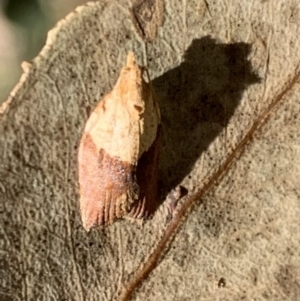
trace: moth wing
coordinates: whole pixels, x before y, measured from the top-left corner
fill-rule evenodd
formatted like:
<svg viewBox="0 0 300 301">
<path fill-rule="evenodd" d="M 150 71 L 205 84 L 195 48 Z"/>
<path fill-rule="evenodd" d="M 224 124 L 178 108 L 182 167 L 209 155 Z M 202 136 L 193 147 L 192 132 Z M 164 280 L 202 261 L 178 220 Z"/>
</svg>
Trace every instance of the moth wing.
<svg viewBox="0 0 300 301">
<path fill-rule="evenodd" d="M 156 138 L 151 146 L 148 150 L 144 152 L 138 161 L 137 168 L 137 182 L 139 186 L 139 200 L 134 203 L 128 215 L 131 218 L 136 218 L 143 219 L 148 218 L 152 216 L 157 207 L 159 202 L 158 193 L 158 166 L 160 147 L 161 129 L 159 126 Z"/>
<path fill-rule="evenodd" d="M 80 195 L 80 208 L 84 228 L 88 230 L 94 226 L 112 223 L 115 219 L 128 215 L 135 218 L 143 218 L 151 212 L 151 207 L 157 200 L 157 171 L 159 147 L 159 139 L 158 130 L 160 122 L 159 108 L 155 100 L 149 85 L 143 79 L 143 68 L 136 64 L 134 54 L 130 52 L 127 58 L 127 64 L 122 69 L 118 80 L 114 88 L 98 105 L 91 115 L 86 125 L 79 149 L 79 173 Z"/>
<path fill-rule="evenodd" d="M 80 209 L 84 228 L 89 231 L 91 227 L 112 223 L 116 219 L 124 216 L 129 212 L 134 202 L 138 199 L 139 189 L 136 183 L 136 164 L 132 164 L 129 160 L 122 160 L 120 155 L 127 156 L 136 152 L 136 159 L 131 159 L 137 161 L 138 151 L 138 144 L 132 152 L 124 150 L 127 144 L 131 145 L 130 140 L 126 142 L 121 141 L 120 137 L 124 136 L 126 140 L 130 135 L 128 131 L 134 136 L 134 132 L 138 130 L 138 124 L 131 123 L 129 119 L 116 115 L 119 111 L 123 112 L 122 107 L 120 110 L 116 109 L 120 102 L 113 95 L 109 94 L 100 103 L 91 115 L 86 125 L 80 145 L 78 158 L 79 164 L 80 204 Z M 118 121 L 117 125 L 113 123 L 115 119 Z M 123 150 L 122 154 L 117 150 Z"/>
</svg>

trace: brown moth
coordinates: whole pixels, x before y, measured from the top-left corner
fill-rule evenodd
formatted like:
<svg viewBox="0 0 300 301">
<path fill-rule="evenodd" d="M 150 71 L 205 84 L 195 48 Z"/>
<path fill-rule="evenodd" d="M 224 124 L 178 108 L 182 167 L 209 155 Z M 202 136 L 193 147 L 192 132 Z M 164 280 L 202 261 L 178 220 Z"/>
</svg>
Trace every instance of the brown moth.
<svg viewBox="0 0 300 301">
<path fill-rule="evenodd" d="M 160 113 L 158 104 L 154 96 L 150 81 L 147 83 L 142 76 L 146 68 L 137 64 L 133 53 L 129 52 L 126 65 L 121 71 L 117 82 L 113 90 L 102 99 L 90 116 L 86 124 L 79 148 L 78 160 L 79 164 L 80 209 L 83 226 L 88 232 L 92 227 L 113 223 L 117 218 L 127 217 L 133 219 L 140 219 L 149 217 L 155 209 L 157 200 L 157 186 L 160 122 Z"/>
</svg>

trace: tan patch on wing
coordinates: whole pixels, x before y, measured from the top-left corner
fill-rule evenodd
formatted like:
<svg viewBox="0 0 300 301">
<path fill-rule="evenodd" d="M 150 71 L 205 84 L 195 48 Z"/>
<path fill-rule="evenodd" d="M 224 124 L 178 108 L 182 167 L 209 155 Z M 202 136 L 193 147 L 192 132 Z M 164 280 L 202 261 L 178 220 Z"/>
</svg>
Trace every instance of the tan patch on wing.
<svg viewBox="0 0 300 301">
<path fill-rule="evenodd" d="M 151 146 L 156 136 L 157 128 L 159 122 L 158 109 L 153 98 L 149 84 L 144 81 L 142 75 L 143 71 L 141 67 L 137 65 L 133 54 L 129 52 L 126 66 L 122 68 L 119 78 L 112 92 L 105 96 L 92 113 L 86 124 L 85 133 L 90 134 L 98 150 L 103 149 L 113 157 L 117 157 L 124 161 L 135 165 L 143 152 Z"/>
</svg>

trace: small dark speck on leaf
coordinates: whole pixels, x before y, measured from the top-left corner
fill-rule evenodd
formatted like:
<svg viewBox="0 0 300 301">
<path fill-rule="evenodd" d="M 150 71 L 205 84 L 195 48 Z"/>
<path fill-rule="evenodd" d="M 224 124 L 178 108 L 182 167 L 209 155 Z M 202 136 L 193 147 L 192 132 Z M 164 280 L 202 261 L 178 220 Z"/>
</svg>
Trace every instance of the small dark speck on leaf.
<svg viewBox="0 0 300 301">
<path fill-rule="evenodd" d="M 219 280 L 218 285 L 219 289 L 221 287 L 225 287 L 226 286 L 226 282 L 225 278 L 221 277 Z"/>
</svg>

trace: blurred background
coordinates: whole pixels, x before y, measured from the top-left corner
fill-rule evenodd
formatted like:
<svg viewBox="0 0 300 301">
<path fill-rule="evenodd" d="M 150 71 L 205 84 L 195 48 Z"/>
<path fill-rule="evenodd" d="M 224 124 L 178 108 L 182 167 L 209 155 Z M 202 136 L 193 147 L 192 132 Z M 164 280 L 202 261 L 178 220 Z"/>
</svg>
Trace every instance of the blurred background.
<svg viewBox="0 0 300 301">
<path fill-rule="evenodd" d="M 10 92 L 17 83 L 22 73 L 21 65 L 22 61 L 26 61 L 30 62 L 40 51 L 44 45 L 47 37 L 47 32 L 54 27 L 57 22 L 64 17 L 78 6 L 89 1 L 83 0 L 0 0 L 0 104 L 7 99 Z"/>
</svg>

